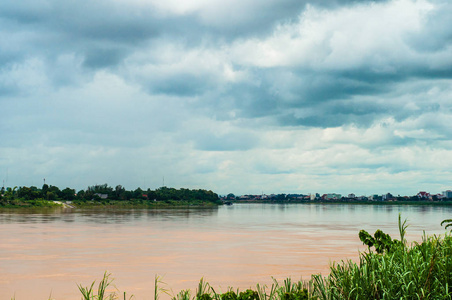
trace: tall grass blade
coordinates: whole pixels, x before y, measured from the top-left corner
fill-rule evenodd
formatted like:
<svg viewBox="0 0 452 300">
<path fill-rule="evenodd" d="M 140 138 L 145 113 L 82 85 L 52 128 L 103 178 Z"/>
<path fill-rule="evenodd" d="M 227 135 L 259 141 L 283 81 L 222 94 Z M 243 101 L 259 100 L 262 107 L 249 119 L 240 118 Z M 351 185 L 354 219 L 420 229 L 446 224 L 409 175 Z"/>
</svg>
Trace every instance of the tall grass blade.
<svg viewBox="0 0 452 300">
<path fill-rule="evenodd" d="M 90 287 L 84 287 L 80 284 L 81 285 L 77 285 L 81 293 L 83 298 L 81 299 L 86 300 L 92 300 L 93 298 L 93 287 L 95 283 L 95 280 L 91 285 Z"/>
<path fill-rule="evenodd" d="M 400 237 L 400 240 L 403 246 L 407 245 L 406 244 L 405 236 L 406 232 L 406 228 L 407 229 L 409 225 L 406 225 L 407 221 L 407 219 L 404 220 L 402 224 L 401 219 L 401 213 L 399 213 L 398 218 L 398 225 Z"/>
<path fill-rule="evenodd" d="M 166 294 L 170 296 L 168 289 L 164 288 L 163 288 L 160 286 L 161 284 L 166 285 L 166 284 L 167 283 L 163 282 L 163 278 L 157 275 L 155 275 L 154 286 L 154 300 L 159 300 L 159 294 L 162 293 Z"/>
</svg>

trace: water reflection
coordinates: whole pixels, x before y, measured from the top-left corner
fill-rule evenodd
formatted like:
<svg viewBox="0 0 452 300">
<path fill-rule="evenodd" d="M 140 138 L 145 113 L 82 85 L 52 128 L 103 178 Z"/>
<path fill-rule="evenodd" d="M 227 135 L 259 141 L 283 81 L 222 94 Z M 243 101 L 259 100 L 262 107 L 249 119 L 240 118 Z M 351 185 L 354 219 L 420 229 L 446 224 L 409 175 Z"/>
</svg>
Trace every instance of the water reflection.
<svg viewBox="0 0 452 300">
<path fill-rule="evenodd" d="M 108 224 L 123 224 L 145 219 L 157 219 L 160 221 L 174 221 L 195 218 L 196 219 L 215 216 L 218 212 L 218 207 L 207 208 L 185 208 L 163 209 L 98 209 L 100 208 L 84 209 L 49 208 L 6 209 L 0 210 L 0 224 L 19 223 L 42 223 L 65 222 L 69 223 L 76 222 Z"/>
</svg>

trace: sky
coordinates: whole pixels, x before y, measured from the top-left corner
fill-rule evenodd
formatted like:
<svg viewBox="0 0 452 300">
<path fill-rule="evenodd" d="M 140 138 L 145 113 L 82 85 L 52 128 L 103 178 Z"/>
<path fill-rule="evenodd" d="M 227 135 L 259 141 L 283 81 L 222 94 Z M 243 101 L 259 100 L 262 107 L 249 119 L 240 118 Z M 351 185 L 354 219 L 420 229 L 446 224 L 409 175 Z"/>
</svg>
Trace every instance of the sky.
<svg viewBox="0 0 452 300">
<path fill-rule="evenodd" d="M 383 1 L 331 0 L 88 0 L 1 0 L 0 5 L 0 177 L 6 186 L 42 186 L 45 177 L 47 184 L 79 190 L 97 184 L 122 185 L 127 189 L 168 187 L 206 189 L 222 194 L 320 193 L 413 195 L 422 190 L 437 193 L 452 187 L 452 2 L 448 0 L 394 0 Z"/>
</svg>

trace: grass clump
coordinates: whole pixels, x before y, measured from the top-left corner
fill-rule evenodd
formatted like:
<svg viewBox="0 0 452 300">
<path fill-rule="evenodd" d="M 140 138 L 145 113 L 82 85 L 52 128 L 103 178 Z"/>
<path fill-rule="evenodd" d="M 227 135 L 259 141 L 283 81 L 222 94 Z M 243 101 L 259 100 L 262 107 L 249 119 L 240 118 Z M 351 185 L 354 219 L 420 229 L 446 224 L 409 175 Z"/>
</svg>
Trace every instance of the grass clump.
<svg viewBox="0 0 452 300">
<path fill-rule="evenodd" d="M 284 281 L 282 285 L 274 279 L 272 285 L 268 291 L 266 285 L 262 286 L 257 283 L 256 290 L 248 289 L 244 291 L 234 290 L 230 287 L 227 292 L 222 293 L 218 293 L 207 283 L 202 278 L 199 284 L 195 295 L 191 296 L 190 290 L 183 290 L 171 299 L 174 300 L 304 300 L 313 299 L 309 294 L 306 284 L 301 281 L 294 283 L 289 278 Z"/>
<path fill-rule="evenodd" d="M 114 300 L 118 299 L 118 295 L 114 292 L 107 293 L 107 288 L 112 285 L 113 279 L 110 278 L 111 274 L 106 272 L 105 272 L 102 279 L 99 283 L 97 293 L 96 295 L 94 291 L 95 280 L 90 286 L 84 287 L 81 284 L 77 285 L 82 295 L 82 300 Z M 124 300 L 126 299 L 126 295 L 124 292 Z"/>
<path fill-rule="evenodd" d="M 369 234 L 360 233 L 360 237 L 364 244 L 369 246 L 368 251 L 360 254 L 359 263 L 355 263 L 350 260 L 339 263 L 334 263 L 329 276 L 324 278 L 319 275 L 313 275 L 313 294 L 320 299 L 433 299 L 452 299 L 452 237 L 448 232 L 443 237 L 424 235 L 421 243 L 414 242 L 411 246 L 407 246 L 404 238 L 406 227 L 405 222 L 401 223 L 399 217 L 399 229 L 401 236 L 401 241 L 393 240 L 381 231 L 377 231 L 372 239 Z M 370 248 L 375 246 L 375 252 Z"/>
</svg>

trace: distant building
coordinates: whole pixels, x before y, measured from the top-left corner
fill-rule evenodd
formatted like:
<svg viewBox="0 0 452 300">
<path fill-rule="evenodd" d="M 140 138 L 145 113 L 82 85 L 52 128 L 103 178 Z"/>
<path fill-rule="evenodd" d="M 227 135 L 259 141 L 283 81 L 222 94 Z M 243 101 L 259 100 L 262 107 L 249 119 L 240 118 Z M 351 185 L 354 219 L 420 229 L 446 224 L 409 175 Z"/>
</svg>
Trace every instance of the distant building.
<svg viewBox="0 0 452 300">
<path fill-rule="evenodd" d="M 447 191 L 443 191 L 442 194 L 445 198 L 452 198 L 452 190 L 445 190 Z"/>
<path fill-rule="evenodd" d="M 341 194 L 332 193 L 328 193 L 327 195 L 326 193 L 326 199 L 329 200 L 336 200 L 341 199 L 342 195 L 341 197 Z"/>
<path fill-rule="evenodd" d="M 441 200 L 445 198 L 446 198 L 443 194 L 439 194 L 439 193 L 435 195 L 432 195 L 432 200 Z"/>
<path fill-rule="evenodd" d="M 392 194 L 390 193 L 386 193 L 388 194 L 382 195 L 382 200 L 392 200 L 394 198 Z"/>
<path fill-rule="evenodd" d="M 417 195 L 418 198 L 421 199 L 429 199 L 430 195 L 430 193 L 424 191 L 420 191 Z"/>
<path fill-rule="evenodd" d="M 348 198 L 353 199 L 357 198 L 355 197 L 357 196 L 353 193 L 352 193 L 348 195 Z"/>
<path fill-rule="evenodd" d="M 372 201 L 381 201 L 382 199 L 382 197 L 376 194 L 373 195 L 368 198 Z"/>
</svg>

